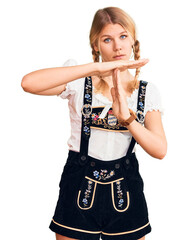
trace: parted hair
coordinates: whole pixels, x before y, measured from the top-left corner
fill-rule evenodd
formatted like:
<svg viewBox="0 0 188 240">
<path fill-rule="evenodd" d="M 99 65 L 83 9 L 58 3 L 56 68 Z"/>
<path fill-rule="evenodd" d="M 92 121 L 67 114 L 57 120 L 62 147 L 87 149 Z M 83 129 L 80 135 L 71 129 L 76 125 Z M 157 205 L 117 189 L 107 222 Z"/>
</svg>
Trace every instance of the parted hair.
<svg viewBox="0 0 188 240">
<path fill-rule="evenodd" d="M 106 8 L 100 9 L 95 13 L 90 31 L 89 40 L 90 38 L 90 45 L 92 49 L 92 54 L 94 62 L 99 62 L 99 52 L 95 51 L 94 46 L 95 45 L 97 45 L 98 38 L 100 33 L 104 27 L 108 24 L 119 24 L 126 30 L 127 30 L 132 37 L 134 41 L 133 50 L 134 55 L 134 59 L 136 60 L 140 59 L 140 43 L 137 39 L 136 32 L 136 27 L 135 23 L 131 17 L 126 12 L 119 8 L 115 7 L 108 7 Z M 132 93 L 135 89 L 139 87 L 138 77 L 140 72 L 140 68 L 137 68 L 135 72 L 135 76 L 133 81 L 131 81 L 128 87 L 129 91 Z M 106 82 L 101 78 L 100 85 L 99 89 L 96 89 L 96 92 L 100 92 L 104 90 L 106 86 Z"/>
</svg>

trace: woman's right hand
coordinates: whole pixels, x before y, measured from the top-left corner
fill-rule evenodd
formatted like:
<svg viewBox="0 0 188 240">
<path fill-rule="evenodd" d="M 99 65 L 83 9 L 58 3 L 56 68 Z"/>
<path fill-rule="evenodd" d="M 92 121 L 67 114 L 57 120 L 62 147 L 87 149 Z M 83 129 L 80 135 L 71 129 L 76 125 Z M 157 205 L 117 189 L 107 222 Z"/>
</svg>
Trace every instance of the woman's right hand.
<svg viewBox="0 0 188 240">
<path fill-rule="evenodd" d="M 140 60 L 132 61 L 120 60 L 105 62 L 99 63 L 101 62 L 90 63 L 79 65 L 74 66 L 60 67 L 41 69 L 32 72 L 28 74 L 23 77 L 21 85 L 25 92 L 29 92 L 34 94 L 45 95 L 57 95 L 64 91 L 67 83 L 77 79 L 89 76 L 97 75 L 102 77 L 109 76 L 113 76 L 113 70 L 117 68 L 120 72 L 129 69 L 134 68 L 138 68 L 143 66 L 150 60 L 146 59 L 142 59 Z"/>
<path fill-rule="evenodd" d="M 117 68 L 118 69 L 121 71 L 124 71 L 128 69 L 134 69 L 142 67 L 149 62 L 149 59 L 142 59 L 138 60 L 134 60 L 130 61 L 126 60 L 120 60 L 105 62 L 97 63 L 98 65 L 98 74 L 104 77 L 107 76 L 112 75 L 112 71 Z"/>
</svg>

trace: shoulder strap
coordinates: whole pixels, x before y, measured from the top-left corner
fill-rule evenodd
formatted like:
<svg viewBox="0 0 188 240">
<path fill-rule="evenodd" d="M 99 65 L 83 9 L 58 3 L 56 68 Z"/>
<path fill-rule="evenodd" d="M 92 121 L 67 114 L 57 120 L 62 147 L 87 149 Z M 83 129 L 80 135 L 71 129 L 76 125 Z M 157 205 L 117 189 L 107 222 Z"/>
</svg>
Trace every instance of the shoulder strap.
<svg viewBox="0 0 188 240">
<path fill-rule="evenodd" d="M 146 87 L 148 83 L 148 82 L 141 80 L 140 79 L 140 84 L 138 93 L 137 106 L 137 121 L 142 124 L 144 123 L 144 113 L 145 101 Z"/>
<path fill-rule="evenodd" d="M 82 116 L 81 136 L 80 145 L 80 164 L 81 164 L 87 161 L 88 149 L 90 134 L 91 117 L 92 111 L 92 81 L 91 77 L 86 77 L 85 80 L 84 87 L 83 106 L 81 110 Z"/>
<path fill-rule="evenodd" d="M 90 134 L 91 115 L 92 111 L 92 82 L 91 77 L 87 77 L 85 78 L 84 91 L 84 99 L 83 103 L 84 103 L 81 111 L 82 113 L 82 126 L 81 131 L 80 152 L 80 156 L 81 162 L 85 161 L 86 160 L 87 161 L 88 150 L 88 146 Z M 141 80 L 140 82 L 138 94 L 137 109 L 137 117 L 136 121 L 140 122 L 142 124 L 144 121 L 144 111 L 145 99 L 146 87 L 148 82 Z M 131 142 L 129 148 L 127 152 L 127 156 L 131 154 L 133 149 L 136 142 L 134 138 L 132 136 Z"/>
<path fill-rule="evenodd" d="M 148 82 L 141 80 L 140 81 L 140 82 L 138 94 L 137 107 L 137 112 L 136 110 L 137 117 L 136 121 L 137 121 L 142 124 L 144 123 L 144 111 L 145 101 L 146 87 L 148 83 Z M 132 136 L 131 142 L 129 146 L 129 148 L 126 155 L 129 156 L 132 152 L 133 149 L 136 142 L 136 141 Z"/>
</svg>

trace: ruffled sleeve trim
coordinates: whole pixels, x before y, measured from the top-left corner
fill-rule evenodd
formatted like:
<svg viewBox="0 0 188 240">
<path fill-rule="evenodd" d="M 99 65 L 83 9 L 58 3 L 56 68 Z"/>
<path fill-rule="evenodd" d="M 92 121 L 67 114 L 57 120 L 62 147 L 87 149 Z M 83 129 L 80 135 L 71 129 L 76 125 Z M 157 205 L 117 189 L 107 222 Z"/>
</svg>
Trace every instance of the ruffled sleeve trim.
<svg viewBox="0 0 188 240">
<path fill-rule="evenodd" d="M 154 84 L 150 82 L 148 82 L 148 84 L 146 88 L 146 92 L 145 107 L 144 114 L 146 114 L 149 110 L 150 112 L 154 110 L 154 111 L 158 111 L 158 110 L 160 111 L 162 116 L 164 115 L 164 109 L 162 105 L 161 96 L 160 92 L 157 86 Z"/>
</svg>

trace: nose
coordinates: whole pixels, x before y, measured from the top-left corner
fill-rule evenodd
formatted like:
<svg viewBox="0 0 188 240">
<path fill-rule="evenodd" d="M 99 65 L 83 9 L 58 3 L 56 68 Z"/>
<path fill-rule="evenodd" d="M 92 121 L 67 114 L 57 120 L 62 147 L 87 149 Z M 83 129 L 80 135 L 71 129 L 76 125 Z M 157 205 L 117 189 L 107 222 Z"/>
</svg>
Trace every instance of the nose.
<svg viewBox="0 0 188 240">
<path fill-rule="evenodd" d="M 114 39 L 114 43 L 113 47 L 114 51 L 120 51 L 122 48 L 120 41 L 118 39 Z"/>
</svg>

